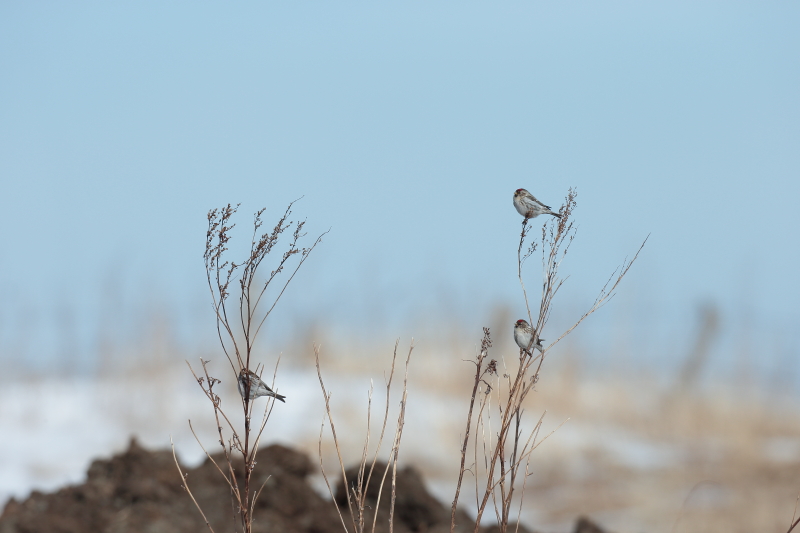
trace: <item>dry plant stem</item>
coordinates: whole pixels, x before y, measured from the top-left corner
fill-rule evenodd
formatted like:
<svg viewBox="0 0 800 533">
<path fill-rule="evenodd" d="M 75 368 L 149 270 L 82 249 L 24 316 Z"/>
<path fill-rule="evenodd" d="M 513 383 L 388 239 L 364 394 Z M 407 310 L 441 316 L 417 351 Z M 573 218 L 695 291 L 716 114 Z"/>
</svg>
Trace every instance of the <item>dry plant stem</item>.
<svg viewBox="0 0 800 533">
<path fill-rule="evenodd" d="M 524 461 L 526 465 L 526 473 L 531 458 L 532 452 L 540 445 L 562 427 L 568 419 L 564 421 L 539 441 L 534 441 L 540 432 L 546 410 L 541 416 L 534 428 L 531 432 L 525 444 L 522 449 L 519 460 L 511 464 L 511 468 L 515 468 L 519 469 Z M 495 490 L 502 481 L 502 477 L 494 481 L 491 486 L 492 496 L 492 501 L 495 502 Z M 501 520 L 500 509 L 495 508 L 499 524 Z M 503 503 L 509 507 L 511 503 L 511 496 Z M 490 441 L 488 448 L 492 449 Z M 522 500 L 520 500 L 520 509 L 522 504 Z"/>
<path fill-rule="evenodd" d="M 259 365 L 254 365 L 254 350 L 261 329 L 305 261 L 327 232 L 322 233 L 309 247 L 300 247 L 306 235 L 303 230 L 306 221 L 291 222 L 289 218 L 295 202 L 291 202 L 271 231 L 262 232 L 264 208 L 255 214 L 249 253 L 243 261 L 238 263 L 227 259 L 228 245 L 235 225 L 231 222 L 239 207 L 229 204 L 224 208 L 211 210 L 208 214 L 208 224 L 204 260 L 215 319 L 218 339 L 233 372 L 233 377 L 236 382 L 241 372 L 255 372 L 260 378 Z M 275 404 L 274 398 L 268 398 L 261 421 L 255 428 L 251 426 L 255 402 L 250 397 L 250 380 L 244 380 L 241 402 L 243 417 L 243 429 L 238 429 L 221 407 L 221 399 L 213 390 L 214 385 L 221 381 L 208 375 L 207 361 L 200 360 L 204 372 L 199 376 L 189 367 L 196 380 L 213 407 L 219 440 L 227 465 L 227 471 L 211 457 L 205 447 L 201 447 L 230 487 L 235 524 L 237 514 L 241 532 L 251 532 L 255 503 L 265 485 L 254 491 L 251 482 L 260 440 Z M 293 227 L 288 245 L 273 265 L 273 269 L 264 278 L 258 275 L 265 261 L 281 242 L 281 236 Z M 236 312 L 229 309 L 231 284 L 235 280 L 239 292 Z M 269 301 L 264 301 L 270 286 L 285 271 L 285 279 L 274 294 L 270 291 Z M 233 462 L 234 453 L 241 454 L 244 466 L 242 472 L 237 472 Z M 189 422 L 195 439 L 200 440 Z"/>
<path fill-rule="evenodd" d="M 395 344 L 390 372 L 386 387 L 385 412 L 380 435 L 370 468 L 365 487 L 368 487 L 374 470 L 387 425 L 389 412 L 391 383 L 393 378 L 398 347 L 399 343 L 399 338 Z M 406 372 L 403 393 L 403 399 L 400 416 L 404 417 L 405 399 L 408 368 L 411 352 L 413 349 L 413 340 L 409 351 L 408 358 L 406 362 Z M 382 491 L 388 471 L 390 463 L 387 461 L 387 467 L 381 479 L 379 490 L 377 503 L 380 504 Z M 377 512 L 377 505 L 373 517 L 372 531 L 374 532 L 376 528 Z M 392 513 L 395 505 L 392 502 Z M 399 439 L 396 444 L 399 448 Z M 369 433 L 369 423 L 367 432 Z"/>
<path fill-rule="evenodd" d="M 396 499 L 396 488 L 397 466 L 400 444 L 404 423 L 405 408 L 407 400 L 407 393 L 408 371 L 412 351 L 414 347 L 412 338 L 412 343 L 408 353 L 406 362 L 402 396 L 395 434 L 394 443 L 390 452 L 392 469 L 392 485 L 389 524 L 389 532 L 393 533 L 393 522 Z M 376 529 L 373 523 L 373 533 Z M 380 504 L 380 496 L 377 503 Z M 376 515 L 378 509 L 376 504 Z"/>
<path fill-rule="evenodd" d="M 188 367 L 205 394 L 212 403 L 214 407 L 215 418 L 220 438 L 220 445 L 225 449 L 224 438 L 222 432 L 222 426 L 219 417 L 221 414 L 233 434 L 235 434 L 235 430 L 233 425 L 225 414 L 220 408 L 220 398 L 212 391 L 214 383 L 220 381 L 209 376 L 206 365 L 210 361 L 205 361 L 201 358 L 200 360 L 205 374 L 205 378 L 199 378 L 192 368 L 190 364 L 186 361 Z M 208 388 L 203 386 L 203 382 L 208 383 Z"/>
<path fill-rule="evenodd" d="M 477 521 L 481 519 L 490 495 L 499 525 L 503 531 L 508 523 L 512 501 L 514 484 L 510 484 L 507 495 L 503 490 L 507 476 L 518 471 L 524 461 L 529 462 L 532 451 L 539 445 L 531 446 L 532 442 L 539 431 L 543 420 L 544 413 L 529 436 L 521 451 L 519 458 L 509 461 L 508 467 L 504 468 L 504 455 L 500 453 L 501 474 L 495 480 L 492 467 L 487 465 L 488 475 L 487 473 L 488 486 L 484 492 L 484 499 L 479 506 Z M 496 496 L 496 490 L 499 486 L 501 490 L 501 502 L 498 510 Z M 500 438 L 493 449 L 495 453 L 502 442 Z M 548 437 L 556 431 L 554 430 Z"/>
<path fill-rule="evenodd" d="M 514 486 L 516 479 L 517 469 L 513 468 L 516 462 L 519 448 L 521 413 L 520 407 L 516 406 L 513 413 L 514 427 L 514 437 L 510 462 L 512 468 L 509 469 L 508 487 L 506 487 L 506 482 L 505 459 L 502 453 L 500 462 L 501 468 L 499 483 L 501 493 L 502 507 L 501 505 L 502 513 L 501 523 L 507 524 L 509 517 L 509 506 L 514 490 Z"/>
<path fill-rule="evenodd" d="M 182 482 L 182 486 L 187 492 L 197 508 L 204 520 L 206 525 L 211 532 L 211 533 L 215 533 L 204 513 L 188 486 L 186 482 L 187 474 L 184 474 L 177 459 L 174 443 L 171 436 L 170 438 L 174 461 L 179 472 L 181 476 Z"/>
<path fill-rule="evenodd" d="M 212 210 L 208 215 L 208 226 L 206 246 L 204 257 L 208 284 L 212 297 L 212 302 L 215 312 L 218 337 L 228 360 L 231 361 L 231 366 L 235 369 L 221 330 L 224 327 L 227 336 L 233 341 L 239 367 L 243 366 L 239 353 L 234 332 L 230 327 L 224 302 L 229 294 L 228 289 L 236 265 L 222 260 L 224 253 L 228 250 L 227 245 L 230 238 L 228 232 L 233 229 L 236 225 L 228 225 L 231 218 L 238 208 L 239 204 L 234 208 L 229 204 L 224 208 L 217 210 Z"/>
<path fill-rule="evenodd" d="M 371 379 L 370 382 L 370 386 L 368 394 L 367 425 L 365 441 L 362 447 L 362 455 L 359 464 L 366 464 L 368 449 L 369 449 L 370 435 L 371 406 L 372 402 L 372 395 L 374 387 Z M 364 483 L 364 469 L 360 468 L 357 477 L 357 486 L 353 489 L 355 490 L 358 498 L 359 494 L 367 489 Z M 363 530 L 363 515 L 362 517 L 362 521 L 359 525 Z M 372 473 L 370 468 L 370 474 Z"/>
<path fill-rule="evenodd" d="M 481 428 L 483 461 L 483 466 L 484 470 L 488 471 L 488 459 L 490 455 L 489 450 L 493 449 L 492 439 L 493 433 L 491 426 L 491 413 L 490 398 L 489 394 L 485 394 L 481 401 L 480 408 L 478 413 L 477 422 Z M 480 506 L 479 494 L 480 494 L 479 488 L 480 480 L 478 476 L 478 444 L 476 440 L 474 447 L 475 463 L 476 472 L 475 473 L 475 488 L 476 508 Z M 488 431 L 487 433 L 486 423 L 483 412 L 487 413 L 488 423 Z"/>
<path fill-rule="evenodd" d="M 524 245 L 525 239 L 528 233 L 527 225 L 529 219 L 524 217 L 522 224 L 522 228 L 520 236 L 520 240 L 518 250 L 518 276 L 522 289 L 528 317 L 529 324 L 533 324 L 532 316 L 526 289 L 524 283 L 521 270 L 525 259 L 535 251 L 536 243 L 532 244 L 528 254 L 527 252 L 524 260 L 522 257 L 522 249 Z M 536 345 L 533 341 L 529 349 Z"/>
<path fill-rule="evenodd" d="M 522 503 L 524 500 L 524 496 L 526 485 L 527 479 L 529 476 L 530 457 L 526 462 L 525 473 L 523 480 L 523 485 L 521 491 L 519 502 L 519 507 L 517 513 L 517 523 L 515 529 L 515 533 L 518 532 L 521 520 Z"/>
<path fill-rule="evenodd" d="M 798 518 L 795 522 L 795 518 L 797 514 L 798 501 L 799 503 L 800 501 L 800 495 L 799 493 L 795 503 L 795 504 L 792 518 L 790 522 L 790 526 L 787 532 L 787 533 L 791 533 L 791 532 L 800 522 L 800 518 Z"/>
<path fill-rule="evenodd" d="M 481 431 L 481 442 L 483 446 L 483 451 L 484 469 L 488 468 L 488 449 L 491 445 L 491 426 L 487 435 L 486 427 L 483 416 L 489 401 L 489 396 L 488 391 L 483 396 L 479 404 L 479 410 L 477 416 L 477 425 Z M 475 483 L 475 503 L 476 509 L 479 505 L 479 484 L 478 467 L 479 463 L 478 458 L 478 442 L 475 438 L 473 448 L 473 467 L 475 470 L 473 476 Z M 491 416 L 489 415 L 489 423 L 491 423 Z"/>
<path fill-rule="evenodd" d="M 273 398 L 268 398 L 258 433 L 257 433 L 254 445 L 252 449 L 250 460 L 254 462 L 256 453 L 257 452 L 261 437 L 268 421 L 272 411 L 275 406 L 276 402 Z M 275 387 L 275 382 L 277 375 L 277 371 L 281 358 L 280 354 L 276 363 L 271 386 L 274 391 Z"/>
<path fill-rule="evenodd" d="M 532 451 L 536 447 L 532 445 L 541 428 L 546 411 L 541 416 L 527 440 L 519 450 L 519 439 L 521 435 L 521 413 L 516 415 L 516 429 L 514 449 L 514 454 L 511 463 L 511 478 L 509 482 L 509 487 L 508 494 L 503 496 L 502 507 L 502 524 L 509 524 L 513 495 L 516 484 L 516 478 L 524 458 L 526 467 L 523 483 L 522 494 L 524 497 L 524 489 L 526 480 Z M 520 505 L 521 510 L 522 497 L 521 495 Z M 519 459 L 516 457 L 519 451 Z M 519 511 L 518 513 L 518 522 L 519 520 Z"/>
<path fill-rule="evenodd" d="M 319 438 L 318 443 L 318 455 L 321 472 L 327 487 L 330 495 L 334 499 L 334 494 L 323 465 L 322 458 L 322 439 L 324 427 L 324 420 L 321 425 Z M 336 509 L 345 532 L 349 531 L 346 525 L 342 514 L 340 510 L 338 505 L 334 505 Z M 338 453 L 338 446 L 337 451 Z"/>
<path fill-rule="evenodd" d="M 483 433 L 484 469 L 475 472 L 476 480 L 477 515 L 475 523 L 475 533 L 479 531 L 481 520 L 488 504 L 492 501 L 501 532 L 505 532 L 512 515 L 512 503 L 521 476 L 523 481 L 522 496 L 529 471 L 531 454 L 546 437 L 537 442 L 544 415 L 538 421 L 530 432 L 523 429 L 524 402 L 538 381 L 543 363 L 549 350 L 580 324 L 585 319 L 608 301 L 637 258 L 647 239 L 629 262 L 625 260 L 604 285 L 591 308 L 560 336 L 534 356 L 535 348 L 540 342 L 540 333 L 548 322 L 554 300 L 566 279 L 559 277 L 559 269 L 574 239 L 577 230 L 571 216 L 576 205 L 576 192 L 571 188 L 560 210 L 561 218 L 546 222 L 542 227 L 541 239 L 525 246 L 530 229 L 527 219 L 523 221 L 517 253 L 518 277 L 533 334 L 528 347 L 520 349 L 516 371 L 504 373 L 503 387 L 498 386 L 499 427 L 496 432 L 491 430 L 492 410 L 483 411 L 488 401 L 489 385 L 476 420 Z M 542 286 L 537 318 L 534 322 L 522 271 L 523 263 L 541 247 L 542 256 Z M 481 381 L 478 367 L 469 406 L 456 494 L 451 512 L 451 533 L 455 528 L 455 507 L 466 467 L 465 459 L 474 410 L 474 401 Z M 478 488 L 478 476 L 482 479 L 482 488 Z M 478 442 L 475 446 L 476 468 Z"/>
<path fill-rule="evenodd" d="M 461 449 L 461 460 L 455 494 L 451 509 L 451 532 L 455 527 L 455 519 L 458 501 L 465 471 L 465 463 L 466 455 L 469 439 L 475 401 L 478 389 L 481 382 L 486 371 L 483 367 L 483 362 L 488 353 L 488 348 L 491 347 L 491 340 L 488 328 L 484 328 L 484 336 L 481 344 L 481 348 L 474 362 L 476 370 L 469 406 L 465 434 Z"/>
<path fill-rule="evenodd" d="M 345 468 L 333 420 L 331 416 L 330 401 L 330 394 L 326 389 L 321 374 L 319 359 L 319 346 L 315 345 L 314 348 L 316 365 L 318 376 L 323 394 L 325 404 L 326 414 L 330 424 L 335 448 L 336 450 L 346 490 L 345 491 L 353 525 L 354 531 L 358 531 L 357 524 L 357 513 L 355 513 L 350 491 L 347 485 Z M 335 501 L 335 496 L 329 484 L 322 465 L 321 444 L 321 434 L 320 437 L 320 463 L 323 474 L 326 478 L 326 482 L 331 496 Z"/>
<path fill-rule="evenodd" d="M 230 478 L 224 473 L 219 465 L 208 452 L 203 446 L 192 425 L 190 419 L 189 422 L 190 429 L 195 439 L 200 445 L 207 457 L 217 469 L 222 477 L 226 480 L 232 492 L 232 494 L 236 494 L 238 492 L 238 488 L 233 485 Z"/>
<path fill-rule="evenodd" d="M 234 513 L 240 516 L 242 531 L 249 531 L 251 526 L 253 505 L 249 489 L 249 475 L 252 471 L 247 460 L 247 440 L 243 448 L 241 441 L 235 428 L 220 407 L 221 399 L 213 391 L 214 385 L 220 381 L 209 376 L 207 365 L 208 361 L 200 360 L 204 371 L 204 377 L 198 377 L 189 364 L 190 370 L 206 395 L 213 405 L 219 438 L 219 442 L 223 450 L 229 473 L 226 475 L 210 455 L 200 441 L 190 421 L 189 424 L 195 439 L 226 481 L 231 489 L 231 496 Z M 243 491 L 239 485 L 234 467 L 232 454 L 234 450 L 241 452 L 245 461 L 244 479 L 245 483 Z M 231 438 L 226 446 L 220 416 L 226 421 L 231 432 Z"/>
<path fill-rule="evenodd" d="M 321 234 L 309 248 L 300 248 L 299 241 L 307 235 L 302 231 L 306 221 L 297 222 L 288 249 L 283 253 L 277 265 L 260 288 L 253 287 L 258 269 L 279 242 L 281 235 L 295 223 L 288 221 L 294 201 L 288 207 L 272 231 L 258 237 L 258 232 L 263 224 L 261 218 L 264 208 L 255 214 L 249 258 L 238 264 L 224 259 L 230 237 L 229 232 L 236 226 L 230 223 L 239 206 L 230 206 L 209 212 L 206 251 L 204 255 L 208 284 L 217 321 L 218 338 L 235 373 L 242 368 L 250 369 L 250 356 L 259 331 L 303 263 L 328 231 Z M 241 347 L 229 318 L 226 304 L 233 275 L 241 268 L 241 275 L 238 281 L 241 292 L 239 300 L 239 320 L 244 343 Z M 273 280 L 285 269 L 289 260 L 297 254 L 300 259 L 268 309 L 262 316 L 258 317 L 257 312 L 262 299 Z M 236 360 L 235 365 L 228 347 L 229 341 Z"/>
<path fill-rule="evenodd" d="M 377 501 L 379 503 L 381 499 L 383 488 L 385 485 L 386 478 L 392 464 L 391 462 L 387 462 L 387 464 L 380 482 Z M 377 519 L 377 506 L 373 515 L 372 533 L 374 533 L 376 529 Z M 394 504 L 392 500 L 391 507 L 392 505 L 391 512 L 393 514 Z M 394 488 L 392 493 L 394 496 Z M 390 520 L 391 523 L 391 517 Z"/>
<path fill-rule="evenodd" d="M 223 450 L 228 468 L 228 476 L 224 473 L 205 448 L 195 432 L 190 420 L 189 425 L 195 439 L 201 447 L 209 460 L 215 465 L 220 473 L 226 481 L 231 489 L 231 493 L 232 505 L 234 509 L 241 509 L 243 504 L 240 491 L 237 483 L 235 483 L 236 477 L 231 455 L 232 450 L 234 446 L 226 446 L 224 441 L 223 430 L 220 420 L 220 415 L 222 415 L 229 427 L 232 435 L 237 436 L 234 427 L 225 415 L 220 408 L 220 399 L 213 391 L 214 384 L 220 381 L 210 377 L 208 373 L 207 366 L 208 361 L 204 361 L 201 357 L 200 361 L 203 368 L 205 377 L 199 378 L 187 360 L 187 365 L 201 388 L 213 405 L 215 417 L 219 438 L 219 443 Z"/>
<path fill-rule="evenodd" d="M 325 387 L 321 372 L 319 357 L 320 350 L 318 346 L 314 346 L 316 366 L 319 380 L 325 403 L 326 415 L 329 421 L 341 472 L 354 533 L 361 533 L 365 532 L 365 515 L 367 490 L 376 465 L 378 456 L 388 422 L 390 396 L 397 355 L 398 341 L 394 348 L 391 368 L 386 386 L 386 406 L 380 435 L 371 464 L 367 469 L 367 460 L 369 453 L 371 414 L 371 404 L 373 388 L 371 384 L 368 397 L 367 432 L 358 469 L 356 484 L 351 487 L 348 481 L 330 405 L 330 394 Z M 390 532 L 393 527 L 391 523 L 393 516 L 395 497 L 396 464 L 402 433 L 407 393 L 407 378 L 411 354 L 414 348 L 413 341 L 407 357 L 400 411 L 389 460 L 378 487 L 378 495 L 374 510 L 372 531 L 376 531 L 376 522 L 384 484 L 390 468 L 392 468 L 392 500 L 390 510 Z M 319 442 L 319 457 L 321 470 L 331 497 L 335 498 L 322 462 L 322 427 Z M 344 530 L 349 531 L 342 514 L 337 508 Z"/>
<path fill-rule="evenodd" d="M 520 394 L 522 382 L 527 368 L 525 360 L 527 356 L 523 354 L 520 358 L 520 365 L 503 411 L 496 443 L 489 459 L 485 490 L 477 512 L 475 533 L 479 532 L 481 518 L 497 484 L 505 480 L 507 473 L 504 469 L 505 462 L 504 453 L 514 413 L 516 413 L 524 399 L 524 394 Z M 501 470 L 500 480 L 495 481 L 495 470 L 499 466 Z M 517 466 L 512 464 L 512 469 Z"/>
</svg>

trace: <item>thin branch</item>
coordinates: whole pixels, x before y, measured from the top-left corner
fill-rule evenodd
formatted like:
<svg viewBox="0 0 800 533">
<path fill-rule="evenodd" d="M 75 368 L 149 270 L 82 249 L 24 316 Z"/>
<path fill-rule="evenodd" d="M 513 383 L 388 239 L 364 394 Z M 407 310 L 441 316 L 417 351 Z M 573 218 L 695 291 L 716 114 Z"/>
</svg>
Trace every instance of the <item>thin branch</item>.
<svg viewBox="0 0 800 533">
<path fill-rule="evenodd" d="M 389 532 L 393 533 L 393 522 L 396 499 L 396 489 L 397 463 L 399 452 L 401 438 L 404 425 L 405 408 L 407 400 L 407 390 L 408 372 L 411 355 L 414 348 L 413 338 L 406 361 L 405 373 L 400 411 L 398 417 L 394 443 L 391 452 L 390 459 L 392 466 L 392 481 L 391 500 L 389 522 Z"/>
<path fill-rule="evenodd" d="M 491 342 L 489 328 L 484 328 L 484 336 L 481 344 L 481 348 L 474 362 L 476 370 L 469 406 L 465 433 L 461 449 L 461 459 L 455 495 L 451 508 L 451 522 L 450 531 L 453 532 L 455 528 L 455 521 L 457 506 L 464 474 L 466 454 L 470 435 L 471 423 L 476 395 L 483 376 L 482 371 L 483 361 L 487 355 Z M 496 368 L 496 364 L 492 368 Z"/>
<path fill-rule="evenodd" d="M 555 341 L 547 347 L 548 350 L 564 338 L 589 316 L 605 304 L 608 300 L 614 296 L 614 292 L 619 284 L 630 269 L 649 238 L 649 234 L 642 243 L 632 259 L 628 262 L 623 261 L 622 265 L 619 270 L 619 275 L 610 289 L 606 290 L 610 279 L 606 283 L 591 308 L 587 311 L 569 328 Z"/>
<path fill-rule="evenodd" d="M 182 480 L 182 486 L 187 492 L 197 508 L 204 520 L 206 525 L 211 532 L 211 533 L 215 533 L 204 513 L 202 509 L 189 488 L 186 479 L 189 474 L 184 474 L 177 459 L 174 443 L 170 435 L 170 440 L 173 454 L 173 458 Z"/>
<path fill-rule="evenodd" d="M 338 504 L 335 503 L 335 495 L 330 484 L 323 465 L 322 458 L 322 437 L 324 426 L 324 419 L 321 425 L 320 434 L 318 444 L 318 453 L 321 472 L 331 497 L 341 521 L 346 533 L 349 533 L 342 514 L 339 508 Z M 338 452 L 338 446 L 337 449 Z M 349 494 L 348 497 L 349 500 Z"/>
<path fill-rule="evenodd" d="M 330 229 L 321 234 L 310 248 L 306 251 L 304 253 L 301 259 L 292 274 L 286 282 L 270 308 L 266 313 L 257 327 L 255 335 L 257 335 L 266 319 L 271 313 L 294 277 L 311 252 L 320 243 L 323 236 L 330 232 Z"/>
<path fill-rule="evenodd" d="M 334 443 L 342 473 L 342 478 L 344 483 L 347 500 L 351 515 L 351 519 L 353 522 L 354 531 L 358 531 L 356 521 L 356 516 L 354 512 L 353 505 L 349 490 L 347 484 L 347 479 L 345 469 L 333 420 L 330 407 L 330 395 L 325 388 L 321 373 L 319 358 L 319 346 L 314 345 L 315 359 L 317 372 L 324 398 L 326 414 L 330 423 Z"/>
<path fill-rule="evenodd" d="M 196 441 L 211 462 L 217 469 L 229 486 L 234 493 L 238 492 L 238 489 L 234 487 L 231 481 L 228 477 L 223 471 L 218 464 L 208 452 L 203 445 L 196 433 L 192 425 L 191 420 L 188 420 L 189 426 L 192 433 Z"/>
</svg>

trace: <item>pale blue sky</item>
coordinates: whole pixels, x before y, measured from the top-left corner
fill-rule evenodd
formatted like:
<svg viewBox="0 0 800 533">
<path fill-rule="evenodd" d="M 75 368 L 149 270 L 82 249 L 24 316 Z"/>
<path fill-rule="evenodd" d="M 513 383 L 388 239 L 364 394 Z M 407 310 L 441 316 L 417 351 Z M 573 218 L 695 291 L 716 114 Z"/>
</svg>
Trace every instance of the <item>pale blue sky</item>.
<svg viewBox="0 0 800 533">
<path fill-rule="evenodd" d="M 570 312 L 591 301 L 611 270 L 650 233 L 652 238 L 616 302 L 588 330 L 606 327 L 624 308 L 629 325 L 652 346 L 679 335 L 691 324 L 698 301 L 720 304 L 729 335 L 745 320 L 753 321 L 755 338 L 787 336 L 790 349 L 797 353 L 798 296 L 800 157 L 800 4 L 788 2 L 508 2 L 503 4 L 470 2 L 336 3 L 306 2 L 217 4 L 190 2 L 82 3 L 4 3 L 0 6 L 0 206 L 5 220 L 0 259 L 0 349 L 13 356 L 23 330 L 33 339 L 57 335 L 59 313 L 70 315 L 78 332 L 98 327 L 108 286 L 121 287 L 127 306 L 150 300 L 169 304 L 167 314 L 206 313 L 202 259 L 206 210 L 230 202 L 242 202 L 242 226 L 261 205 L 274 215 L 289 201 L 305 194 L 295 212 L 308 218 L 310 232 L 333 229 L 287 298 L 284 321 L 308 316 L 361 335 L 412 336 L 415 320 L 454 319 L 477 331 L 496 302 L 521 309 L 513 257 L 520 219 L 510 203 L 514 189 L 524 187 L 555 207 L 571 185 L 579 190 L 579 234 L 564 270 L 572 275 L 563 302 Z"/>
</svg>

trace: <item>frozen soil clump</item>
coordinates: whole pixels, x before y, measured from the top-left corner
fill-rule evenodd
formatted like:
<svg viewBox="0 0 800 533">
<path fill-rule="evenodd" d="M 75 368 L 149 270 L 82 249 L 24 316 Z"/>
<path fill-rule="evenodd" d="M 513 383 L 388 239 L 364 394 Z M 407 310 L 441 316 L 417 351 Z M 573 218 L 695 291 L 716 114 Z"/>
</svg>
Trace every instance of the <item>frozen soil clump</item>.
<svg viewBox="0 0 800 533">
<path fill-rule="evenodd" d="M 36 491 L 23 501 L 10 500 L 0 516 L 0 533 L 83 533 L 87 531 L 122 533 L 192 533 L 209 530 L 187 493 L 182 489 L 171 451 L 148 451 L 133 440 L 126 451 L 111 458 L 94 461 L 88 470 L 86 482 L 46 494 Z M 306 455 L 280 445 L 272 445 L 261 450 L 252 480 L 258 486 L 265 485 L 255 507 L 253 532 L 312 533 L 340 533 L 343 529 L 336 507 L 337 503 L 346 523 L 350 523 L 343 483 L 339 482 L 335 503 L 320 496 L 310 485 L 308 478 L 312 471 L 312 463 Z M 394 532 L 446 533 L 450 527 L 450 509 L 429 494 L 420 475 L 415 469 L 408 467 L 397 472 Z M 229 491 L 213 464 L 207 460 L 197 468 L 188 470 L 187 482 L 214 530 L 218 532 L 236 530 Z M 388 511 L 391 488 L 389 475 L 381 499 L 375 531 L 388 532 Z M 376 465 L 376 469 L 367 491 L 368 521 L 370 531 L 378 490 L 377 480 L 382 476 L 385 465 Z M 464 512 L 458 511 L 456 532 L 473 531 L 474 524 Z M 348 479 L 356 480 L 355 469 L 350 469 Z M 486 533 L 497 530 L 496 525 L 482 529 Z M 218 464 L 224 463 L 223 457 L 214 457 Z M 521 525 L 518 533 L 529 533 Z M 242 468 L 241 461 L 235 467 Z"/>
</svg>

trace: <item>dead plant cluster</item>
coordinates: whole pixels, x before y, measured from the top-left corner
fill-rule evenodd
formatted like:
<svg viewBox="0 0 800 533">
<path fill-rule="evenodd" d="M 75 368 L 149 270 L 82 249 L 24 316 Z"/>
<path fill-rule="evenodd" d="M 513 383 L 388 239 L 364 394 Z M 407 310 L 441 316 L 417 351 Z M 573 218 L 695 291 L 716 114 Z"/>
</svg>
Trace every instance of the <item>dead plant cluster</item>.
<svg viewBox="0 0 800 533">
<path fill-rule="evenodd" d="M 551 349 L 585 319 L 609 300 L 637 257 L 640 250 L 613 273 L 590 308 L 577 321 L 537 354 L 533 347 L 538 345 L 550 318 L 554 300 L 565 280 L 558 272 L 577 232 L 572 217 L 576 204 L 576 193 L 571 188 L 557 218 L 542 224 L 540 239 L 531 239 L 531 219 L 524 218 L 517 253 L 518 278 L 533 337 L 527 349 L 521 348 L 510 369 L 502 355 L 495 359 L 489 356 L 492 340 L 487 327 L 474 360 L 475 372 L 460 452 L 460 465 L 452 507 L 450 532 L 456 531 L 457 506 L 467 478 L 471 476 L 477 512 L 473 529 L 477 533 L 488 509 L 492 509 L 500 532 L 504 533 L 518 521 L 527 478 L 532 475 L 531 454 L 546 437 L 539 437 L 544 414 L 528 422 L 523 404 L 540 379 L 542 366 Z M 260 377 L 265 367 L 255 358 L 255 343 L 264 324 L 288 286 L 324 234 L 307 247 L 302 247 L 304 222 L 290 222 L 292 202 L 271 231 L 261 233 L 263 209 L 255 214 L 249 255 L 240 264 L 226 259 L 233 228 L 232 218 L 238 208 L 230 206 L 209 212 L 205 264 L 219 340 L 235 379 L 253 370 Z M 339 516 L 344 530 L 359 533 L 376 530 L 377 509 L 367 509 L 367 491 L 371 481 L 378 483 L 378 507 L 385 487 L 390 532 L 392 528 L 398 458 L 405 417 L 409 363 L 414 346 L 410 345 L 405 363 L 405 372 L 388 460 L 377 459 L 387 432 L 398 341 L 386 381 L 385 407 L 376 444 L 370 441 L 373 390 L 370 386 L 367 402 L 367 430 L 355 479 L 348 479 L 330 404 L 331 395 L 324 382 L 320 365 L 320 346 L 314 346 L 316 368 L 323 397 L 327 421 L 338 456 L 347 497 L 348 520 L 340 509 Z M 250 477 L 256 461 L 260 440 L 274 406 L 274 398 L 268 397 L 264 410 L 253 426 L 254 405 L 248 380 L 240 384 L 242 417 L 238 423 L 223 408 L 215 387 L 220 381 L 209 374 L 207 362 L 201 360 L 202 371 L 191 370 L 213 409 L 225 462 L 214 465 L 229 486 L 237 530 L 251 532 L 254 505 L 261 489 L 251 486 Z M 537 251 L 541 251 L 542 271 L 541 295 L 534 320 L 523 277 L 523 266 Z M 266 276 L 261 277 L 261 267 L 282 242 L 283 234 L 291 230 L 287 245 Z M 243 472 L 234 468 L 234 457 L 244 459 Z M 319 440 L 320 468 L 322 455 L 323 423 Z M 332 498 L 334 494 L 326 473 L 321 469 Z M 233 308 L 229 306 L 231 292 L 238 296 Z M 184 488 L 193 497 L 184 477 Z"/>
<path fill-rule="evenodd" d="M 240 530 L 247 533 L 251 532 L 255 503 L 263 486 L 256 488 L 251 485 L 251 476 L 256 463 L 260 440 L 274 405 L 274 397 L 269 397 L 259 421 L 253 426 L 255 402 L 252 380 L 243 378 L 253 372 L 261 379 L 264 369 L 263 364 L 255 362 L 255 345 L 262 327 L 302 265 L 322 239 L 324 232 L 308 248 L 299 245 L 306 235 L 303 230 L 306 221 L 290 222 L 292 202 L 272 229 L 262 233 L 264 208 L 255 214 L 249 255 L 239 263 L 227 259 L 228 246 L 235 224 L 231 221 L 239 206 L 230 205 L 209 211 L 204 261 L 220 345 L 229 363 L 234 379 L 239 383 L 242 419 L 240 424 L 222 407 L 222 399 L 213 388 L 222 381 L 209 374 L 207 362 L 201 359 L 202 372 L 198 374 L 189 364 L 190 370 L 212 406 L 219 438 L 218 442 L 226 461 L 219 465 L 198 439 L 198 443 L 230 487 L 233 514 Z M 293 228 L 288 244 L 265 278 L 258 277 L 259 269 L 281 242 L 281 236 Z M 230 309 L 231 284 L 235 281 L 238 300 Z M 186 481 L 185 475 L 181 472 L 184 487 L 205 518 Z M 241 470 L 234 466 L 236 457 L 241 457 L 244 465 Z M 276 282 L 281 274 L 286 274 L 280 282 Z M 276 283 L 275 291 L 268 291 Z M 213 530 L 206 519 L 208 529 Z"/>
<path fill-rule="evenodd" d="M 474 482 L 475 505 L 477 512 L 474 527 L 476 533 L 490 504 L 501 533 L 505 533 L 511 524 L 518 523 L 527 478 L 531 475 L 531 454 L 549 434 L 540 438 L 544 412 L 526 428 L 524 402 L 539 381 L 543 363 L 552 348 L 589 316 L 610 299 L 642 249 L 644 242 L 631 260 L 624 262 L 610 277 L 591 306 L 577 321 L 537 354 L 534 348 L 542 342 L 540 334 L 545 328 L 551 315 L 554 300 L 565 279 L 559 276 L 559 269 L 575 237 L 576 229 L 572 217 L 576 204 L 576 192 L 571 188 L 556 218 L 542 225 L 540 240 L 529 239 L 530 229 L 528 217 L 523 220 L 517 255 L 518 276 L 529 322 L 533 328 L 533 335 L 527 348 L 520 347 L 515 367 L 507 368 L 504 358 L 494 359 L 488 357 L 491 344 L 490 330 L 486 328 L 477 354 L 474 360 L 475 372 L 461 449 L 461 462 L 451 513 L 451 532 L 455 530 L 457 507 L 466 471 L 470 473 Z M 523 265 L 537 250 L 541 250 L 542 279 L 537 318 L 533 319 L 523 275 Z M 468 463 L 470 444 L 472 453 Z"/>
</svg>

